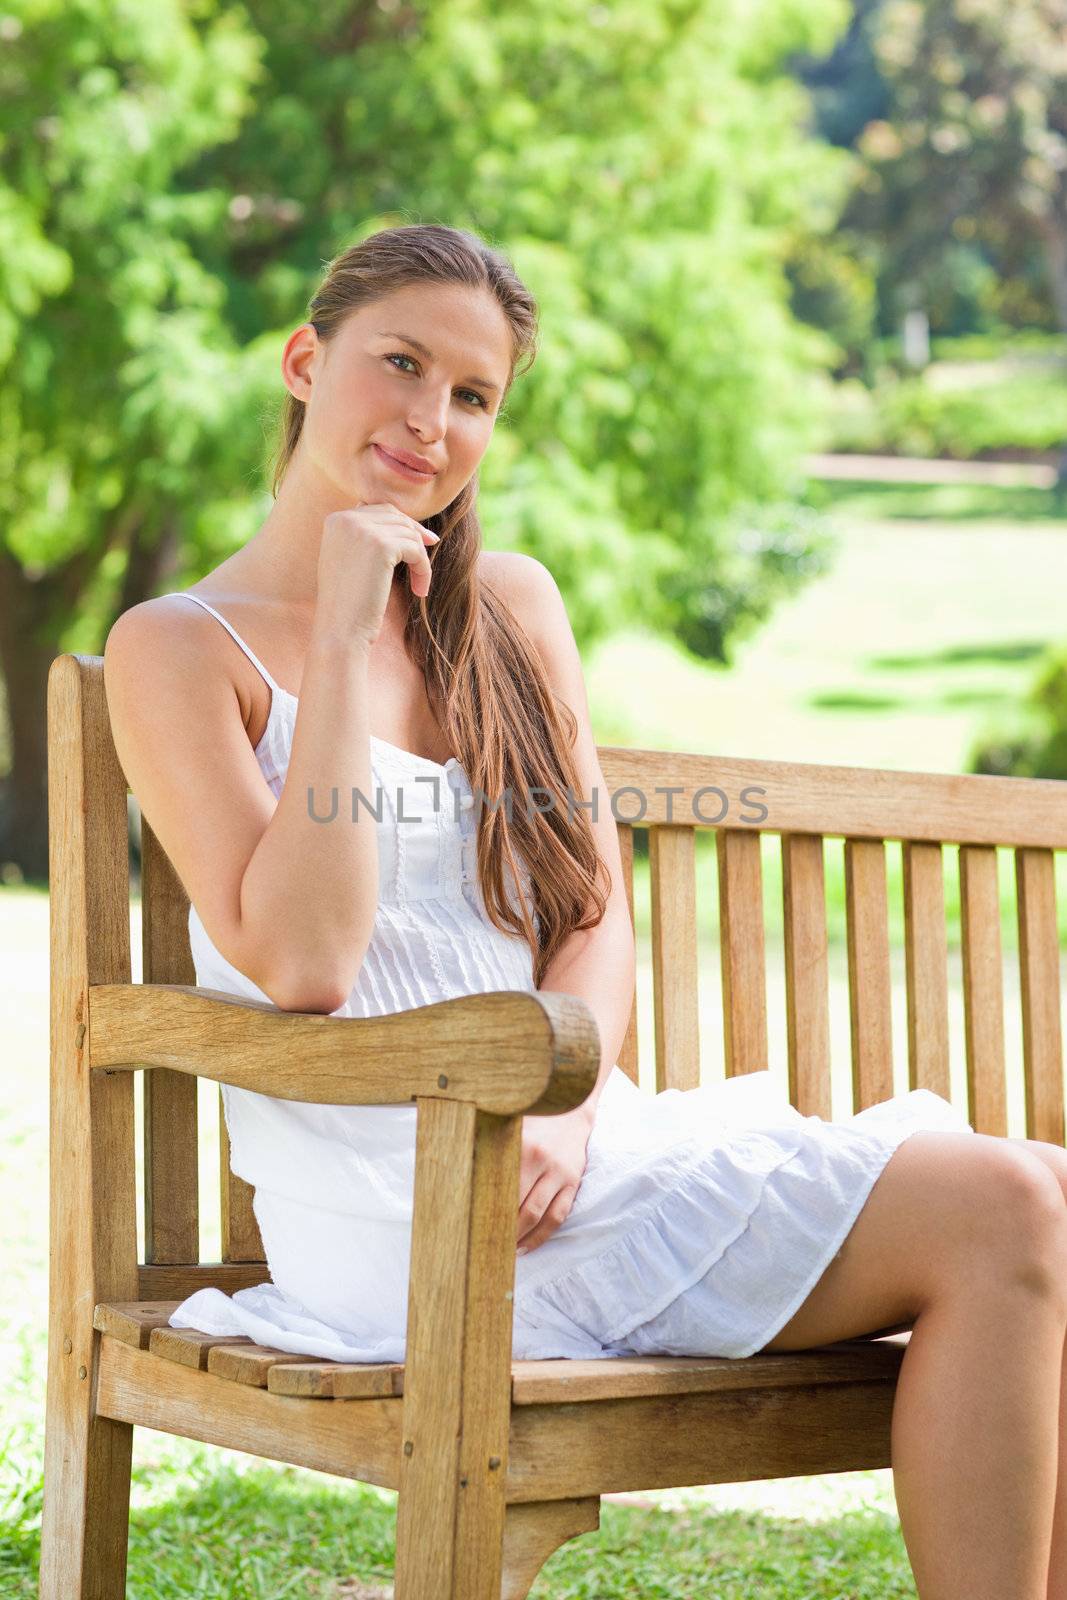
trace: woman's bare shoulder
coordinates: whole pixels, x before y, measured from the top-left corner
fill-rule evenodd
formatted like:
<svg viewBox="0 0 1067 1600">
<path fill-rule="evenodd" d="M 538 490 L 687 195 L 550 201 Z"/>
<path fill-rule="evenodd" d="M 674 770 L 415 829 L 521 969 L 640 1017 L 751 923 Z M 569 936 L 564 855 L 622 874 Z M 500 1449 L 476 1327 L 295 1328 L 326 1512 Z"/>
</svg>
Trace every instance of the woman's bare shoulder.
<svg viewBox="0 0 1067 1600">
<path fill-rule="evenodd" d="M 147 704 L 169 704 L 172 693 L 179 693 L 184 703 L 194 707 L 202 694 L 212 696 L 218 693 L 236 698 L 242 723 L 248 728 L 262 681 L 257 671 L 231 643 L 226 632 L 204 608 L 185 599 L 183 591 L 146 598 L 120 614 L 109 631 L 104 650 L 105 678 L 110 670 L 112 680 L 127 676 Z M 216 598 L 229 612 L 230 598 L 222 594 L 203 597 L 212 605 Z"/>
<path fill-rule="evenodd" d="M 524 553 L 509 551 L 482 551 L 479 560 L 479 576 L 504 603 L 525 631 L 537 642 L 546 603 L 559 594 L 552 573 L 540 560 Z"/>
</svg>

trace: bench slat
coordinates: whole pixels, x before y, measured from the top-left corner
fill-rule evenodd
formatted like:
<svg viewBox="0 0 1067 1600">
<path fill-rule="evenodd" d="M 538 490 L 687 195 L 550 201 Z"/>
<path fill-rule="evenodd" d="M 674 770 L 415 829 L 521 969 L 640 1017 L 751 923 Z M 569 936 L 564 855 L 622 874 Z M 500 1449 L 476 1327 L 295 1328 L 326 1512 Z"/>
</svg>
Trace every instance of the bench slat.
<svg viewBox="0 0 1067 1600">
<path fill-rule="evenodd" d="M 192 1263 L 199 1260 L 198 1151 L 197 1080 L 165 1068 L 145 1075 L 143 1104 L 145 1261 L 154 1264 Z M 142 979 L 147 983 L 196 984 L 187 931 L 188 898 L 173 866 L 143 815 L 141 819 Z"/>
<path fill-rule="evenodd" d="M 207 1370 L 215 1375 L 237 1382 L 263 1388 L 267 1387 L 268 1375 L 273 1366 L 289 1363 L 307 1363 L 307 1354 L 295 1354 L 251 1342 L 231 1345 L 215 1344 L 207 1351 Z"/>
<path fill-rule="evenodd" d="M 626 1031 L 617 1059 L 617 1064 L 630 1078 L 634 1084 L 640 1087 L 639 1068 L 639 1027 L 636 982 Z M 636 929 L 633 876 L 634 832 L 632 825 L 624 823 L 617 823 L 617 832 L 623 870 L 623 878 L 632 928 Z"/>
<path fill-rule="evenodd" d="M 947 948 L 942 846 L 934 843 L 907 840 L 903 844 L 903 876 L 909 1082 L 910 1088 L 926 1088 L 950 1100 L 950 1071 Z"/>
<path fill-rule="evenodd" d="M 698 1002 L 699 982 L 696 915 L 694 831 L 690 828 L 655 827 L 649 833 L 652 957 L 653 969 L 657 1092 L 670 1088 L 686 1090 L 700 1083 L 700 1054 Z"/>
<path fill-rule="evenodd" d="M 1063 1069 L 1060 992 L 1061 986 L 1053 851 L 1022 847 L 1015 852 L 1027 1137 L 1064 1145 Z"/>
<path fill-rule="evenodd" d="M 790 1103 L 803 1114 L 831 1118 L 831 1096 L 828 955 L 823 840 L 819 835 L 785 834 L 781 837 L 784 920 L 784 958 Z"/>
<path fill-rule="evenodd" d="M 969 845 L 959 849 L 960 899 L 966 1060 L 970 1122 L 977 1132 L 990 1135 L 1007 1135 L 1004 1011 L 997 853 L 995 846 Z"/>
<path fill-rule="evenodd" d="M 766 1004 L 766 978 L 760 834 L 752 830 L 721 829 L 716 833 L 725 1067 L 727 1077 L 769 1067 Z"/>
<path fill-rule="evenodd" d="M 144 1300 L 172 1300 L 177 1303 L 204 1287 L 216 1287 L 231 1295 L 244 1287 L 258 1287 L 270 1281 L 270 1271 L 264 1262 L 231 1262 L 206 1261 L 193 1264 L 154 1265 L 138 1263 L 136 1293 Z"/>
<path fill-rule="evenodd" d="M 135 1348 L 148 1349 L 152 1329 L 168 1325 L 170 1316 L 181 1301 L 152 1301 L 104 1303 L 95 1306 L 93 1324 L 94 1328 Z"/>
<path fill-rule="evenodd" d="M 184 1366 L 193 1367 L 203 1371 L 208 1371 L 208 1358 L 213 1347 L 220 1345 L 239 1345 L 250 1346 L 254 1343 L 244 1335 L 220 1336 L 193 1329 L 158 1326 L 150 1330 L 149 1349 L 152 1354 Z"/>
<path fill-rule="evenodd" d="M 220 1198 L 221 1216 L 221 1255 L 224 1263 L 263 1263 L 263 1277 L 267 1276 L 264 1247 L 253 1208 L 254 1187 L 232 1171 L 230 1160 L 230 1145 L 225 1118 L 222 1085 L 219 1089 Z"/>
<path fill-rule="evenodd" d="M 273 1365 L 268 1369 L 266 1386 L 271 1393 L 309 1398 L 330 1398 L 347 1399 L 383 1397 L 403 1394 L 403 1363 L 352 1364 L 305 1361 Z"/>
<path fill-rule="evenodd" d="M 887 1338 L 859 1340 L 797 1352 L 758 1354 L 740 1360 L 708 1357 L 619 1357 L 606 1360 L 527 1361 L 513 1364 L 513 1400 L 516 1406 L 689 1393 L 790 1387 L 896 1377 L 910 1335 L 906 1333 Z"/>
<path fill-rule="evenodd" d="M 894 1094 L 891 1019 L 891 988 L 885 848 L 883 840 L 848 838 L 845 842 L 846 918 L 850 1008 L 853 1111 L 857 1112 L 889 1098 Z"/>
</svg>

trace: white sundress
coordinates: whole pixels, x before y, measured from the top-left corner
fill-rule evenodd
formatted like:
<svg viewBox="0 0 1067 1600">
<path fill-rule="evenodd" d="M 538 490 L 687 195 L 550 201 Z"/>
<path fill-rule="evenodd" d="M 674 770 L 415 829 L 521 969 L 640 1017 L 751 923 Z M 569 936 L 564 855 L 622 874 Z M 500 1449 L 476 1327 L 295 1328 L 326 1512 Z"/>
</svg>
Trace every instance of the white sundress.
<svg viewBox="0 0 1067 1600">
<path fill-rule="evenodd" d="M 638 1354 L 744 1357 L 763 1348 L 799 1308 L 841 1247 L 875 1181 L 900 1143 L 918 1130 L 973 1132 L 962 1113 L 929 1089 L 912 1089 L 837 1122 L 799 1113 L 763 1070 L 688 1090 L 647 1094 L 616 1065 L 605 1083 L 587 1148 L 587 1164 L 570 1213 L 548 1240 L 515 1261 L 512 1358 L 607 1358 Z M 304 1104 L 223 1085 L 232 1170 L 254 1187 L 254 1207 L 272 1281 L 228 1295 L 218 1288 L 201 1288 L 178 1306 L 168 1321 L 218 1335 L 243 1334 L 264 1346 L 336 1361 L 401 1362 L 405 1357 L 416 1125 L 416 1107 Z M 374 930 L 358 978 L 336 1016 L 378 1016 L 471 993 L 535 988 L 530 948 L 490 923 L 477 880 L 474 794 L 455 757 L 442 765 L 370 736 L 375 815 L 360 811 L 377 828 L 380 891 Z M 217 618 L 264 677 L 272 693 L 269 720 L 254 755 L 276 798 L 285 782 L 298 698 L 281 689 L 225 618 L 196 595 L 186 595 Z M 267 996 L 218 952 L 191 905 L 188 926 L 198 985 L 270 1002 Z"/>
</svg>

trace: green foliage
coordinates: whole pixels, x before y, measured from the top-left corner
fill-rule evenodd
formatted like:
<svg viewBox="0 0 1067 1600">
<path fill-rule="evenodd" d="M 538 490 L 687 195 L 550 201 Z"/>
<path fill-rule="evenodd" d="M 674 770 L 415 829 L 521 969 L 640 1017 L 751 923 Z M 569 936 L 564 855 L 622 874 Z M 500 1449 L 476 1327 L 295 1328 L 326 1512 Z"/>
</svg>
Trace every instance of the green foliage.
<svg viewBox="0 0 1067 1600">
<path fill-rule="evenodd" d="M 730 559 L 758 504 L 784 524 L 801 453 L 810 446 L 811 377 L 835 359 L 834 345 L 795 321 L 781 263 L 790 241 L 832 230 L 849 159 L 806 136 L 807 96 L 781 67 L 788 52 L 828 49 L 847 18 L 844 0 L 765 0 L 761 6 L 646 0 L 576 11 L 561 0 L 418 0 L 401 8 L 331 4 L 297 11 L 277 0 L 247 9 L 218 0 L 160 0 L 145 11 L 96 0 L 12 0 L 0 60 L 0 236 L 6 246 L 0 276 L 0 544 L 49 594 L 57 646 L 99 649 L 111 615 L 152 591 L 189 582 L 252 534 L 270 505 L 264 470 L 283 390 L 277 360 L 330 255 L 371 231 L 394 222 L 443 221 L 473 229 L 510 254 L 543 306 L 542 353 L 514 391 L 480 475 L 487 543 L 537 554 L 561 581 L 583 646 L 634 615 L 721 656 L 729 634 L 765 614 L 769 595 L 802 580 L 810 564 L 793 531 Z"/>
<path fill-rule="evenodd" d="M 872 38 L 878 70 L 891 91 L 886 114 L 869 121 L 857 143 L 865 167 L 845 217 L 845 226 L 883 242 L 882 293 L 887 327 L 910 305 L 928 307 L 932 325 L 947 333 L 981 324 L 985 316 L 1034 312 L 1033 287 L 1024 298 L 1000 290 L 1041 258 L 1046 274 L 1045 308 L 1051 308 L 1061 328 L 1067 325 L 1067 134 L 1061 121 L 1067 75 L 1063 47 L 1063 15 L 1059 0 L 1019 0 L 1008 9 L 993 0 L 897 0 L 879 6 Z"/>
<path fill-rule="evenodd" d="M 1061 645 L 1046 652 L 1038 668 L 1032 687 L 1017 710 L 977 741 L 971 760 L 970 771 L 1039 778 L 1067 779 L 1067 645 Z"/>
<path fill-rule="evenodd" d="M 828 570 L 835 548 L 835 539 L 813 508 L 784 502 L 761 506 L 754 504 L 736 515 L 713 583 L 709 583 L 688 607 L 678 630 L 680 641 L 696 656 L 729 665 L 736 647 L 749 637 L 770 615 L 776 602 L 810 579 Z"/>
<path fill-rule="evenodd" d="M 921 374 L 900 374 L 888 366 L 881 366 L 871 387 L 852 377 L 826 387 L 822 399 L 823 449 L 965 459 L 1010 447 L 1039 451 L 1062 449 L 1067 440 L 1067 385 L 1062 354 L 1034 352 L 1033 359 L 983 360 L 997 345 L 973 338 L 967 342 L 939 341 L 938 352 L 959 358 L 932 362 Z"/>
<path fill-rule="evenodd" d="M 886 0 L 852 0 L 852 13 L 848 28 L 839 38 L 827 57 L 803 56 L 793 63 L 794 70 L 811 93 L 815 124 L 820 135 L 835 145 L 852 148 L 868 122 L 885 115 L 890 98 L 888 85 L 878 66 L 873 41 L 879 14 Z"/>
<path fill-rule="evenodd" d="M 907 379 L 886 387 L 876 397 L 887 442 L 898 454 L 968 458 L 1009 445 L 1041 451 L 1062 446 L 1067 437 L 1067 387 L 1058 373 L 1008 379 L 969 389 L 935 390 L 922 378 Z"/>
<path fill-rule="evenodd" d="M 858 251 L 842 248 L 841 242 L 814 236 L 806 236 L 798 240 L 787 262 L 792 291 L 792 309 L 801 320 L 825 331 L 840 348 L 840 368 L 858 366 L 875 335 L 878 306 L 875 265 Z"/>
<path fill-rule="evenodd" d="M 877 325 L 883 334 L 897 333 L 904 310 L 922 306 L 934 330 L 951 336 L 995 326 L 1067 328 L 1067 191 L 1064 180 L 1067 135 L 1062 116 L 1067 73 L 1062 47 L 1063 13 L 1059 0 L 1021 0 L 1007 8 L 993 0 L 852 0 L 851 24 L 827 57 L 801 56 L 792 67 L 811 94 L 817 132 L 857 157 L 851 192 L 824 250 L 830 259 L 813 293 L 809 245 L 791 268 L 797 314 L 832 333 L 843 346 L 842 368 L 851 374 L 865 369 L 865 341 L 839 291 L 854 261 L 877 287 Z"/>
<path fill-rule="evenodd" d="M 206 149 L 231 142 L 251 107 L 261 45 L 240 12 L 205 4 L 186 8 L 164 0 L 148 9 L 94 1 L 18 0 L 6 6 L 0 68 L 1 216 L 5 232 L 0 281 L 0 542 L 35 581 L 54 584 L 53 628 L 61 633 L 112 542 L 157 538 L 167 515 L 187 513 L 204 481 L 223 481 L 235 465 L 234 443 L 240 444 L 244 358 L 225 331 L 223 286 L 198 256 L 198 237 L 225 227 L 226 194 L 199 190 L 181 174 Z"/>
</svg>

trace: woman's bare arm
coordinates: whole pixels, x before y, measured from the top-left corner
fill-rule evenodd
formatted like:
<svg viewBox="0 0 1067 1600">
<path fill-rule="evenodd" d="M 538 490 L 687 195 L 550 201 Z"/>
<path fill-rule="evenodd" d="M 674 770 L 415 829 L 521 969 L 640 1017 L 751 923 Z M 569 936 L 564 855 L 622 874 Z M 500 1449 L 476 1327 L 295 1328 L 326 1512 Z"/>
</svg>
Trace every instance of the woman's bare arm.
<svg viewBox="0 0 1067 1600">
<path fill-rule="evenodd" d="M 277 807 L 243 874 L 240 893 L 241 925 L 257 930 L 266 948 L 273 949 L 284 997 L 276 1002 L 290 1009 L 337 1010 L 355 982 L 373 932 L 379 891 L 376 809 L 377 802 L 370 762 L 368 673 L 369 645 L 359 639 L 343 638 L 316 623 L 311 636 L 301 680 L 299 707 L 286 779 Z M 365 797 L 353 807 L 353 790 Z"/>
<path fill-rule="evenodd" d="M 378 893 L 378 856 L 369 750 L 368 643 L 361 637 L 343 637 L 317 618 L 306 655 L 290 763 L 280 798 L 275 802 L 250 746 L 235 685 L 220 668 L 219 623 L 165 596 L 131 608 L 116 621 L 105 646 L 105 684 L 116 750 L 131 787 L 218 950 L 277 1005 L 292 1010 L 329 1011 L 339 1008 L 357 976 L 373 931 Z M 336 787 L 338 815 L 330 822 L 314 821 L 309 809 L 309 789 L 317 816 L 329 816 Z M 352 822 L 351 789 L 368 797 Z"/>
</svg>

